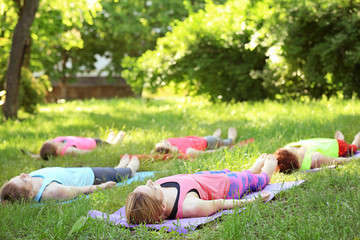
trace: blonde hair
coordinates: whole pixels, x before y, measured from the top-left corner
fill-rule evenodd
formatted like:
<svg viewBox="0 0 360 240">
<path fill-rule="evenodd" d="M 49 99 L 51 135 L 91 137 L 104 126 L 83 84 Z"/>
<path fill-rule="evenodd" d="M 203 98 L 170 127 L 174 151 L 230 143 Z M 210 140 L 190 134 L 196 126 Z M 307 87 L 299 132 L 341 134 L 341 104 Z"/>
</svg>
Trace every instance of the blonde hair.
<svg viewBox="0 0 360 240">
<path fill-rule="evenodd" d="M 131 192 L 128 196 L 125 207 L 126 217 L 129 223 L 133 224 L 148 223 L 154 223 L 159 222 L 164 218 L 164 214 L 162 208 L 162 203 L 160 200 L 151 198 L 150 196 L 144 193 L 140 192 Z"/>
<path fill-rule="evenodd" d="M 2 188 L 1 189 L 0 197 L 2 202 L 14 202 L 21 199 L 28 200 L 30 199 L 30 190 L 20 187 L 13 183 L 7 182 L 9 183 L 4 184 Z"/>
<path fill-rule="evenodd" d="M 56 153 L 57 148 L 55 144 L 51 142 L 45 142 L 42 146 L 40 150 L 40 155 L 42 159 L 47 160 L 51 157 L 56 156 L 57 156 L 57 151 Z"/>
</svg>

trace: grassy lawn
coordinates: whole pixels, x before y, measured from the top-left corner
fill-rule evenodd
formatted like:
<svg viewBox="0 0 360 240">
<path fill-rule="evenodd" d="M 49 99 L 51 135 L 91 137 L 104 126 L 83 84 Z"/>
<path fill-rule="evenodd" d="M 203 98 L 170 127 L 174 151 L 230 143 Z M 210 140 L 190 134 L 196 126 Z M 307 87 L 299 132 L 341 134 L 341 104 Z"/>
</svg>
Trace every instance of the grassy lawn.
<svg viewBox="0 0 360 240">
<path fill-rule="evenodd" d="M 21 120 L 1 122 L 0 129 L 0 184 L 22 172 L 27 173 L 40 168 L 54 166 L 72 167 L 89 166 L 116 166 L 121 154 L 145 154 L 151 151 L 156 142 L 169 137 L 192 135 L 204 136 L 209 135 L 217 128 L 222 128 L 222 137 L 226 137 L 228 127 L 233 126 L 238 130 L 238 141 L 254 137 L 256 142 L 244 147 L 221 151 L 211 155 L 205 155 L 192 162 L 177 160 L 162 162 L 145 161 L 141 163 L 140 171 L 157 170 L 166 172 L 157 174 L 156 178 L 179 173 L 192 173 L 202 170 L 211 170 L 227 168 L 237 171 L 247 169 L 261 153 L 271 152 L 291 141 L 314 137 L 333 137 L 336 130 L 342 130 L 348 143 L 352 141 L 355 134 L 360 131 L 360 100 L 330 100 L 280 103 L 269 101 L 253 103 L 249 102 L 233 104 L 212 104 L 201 98 L 179 98 L 162 100 L 124 99 L 75 101 L 59 104 L 41 105 L 39 115 L 31 116 L 20 113 Z M 316 173 L 285 175 L 276 173 L 271 182 L 292 181 L 296 179 L 303 179 L 307 180 L 304 184 L 278 195 L 275 200 L 267 204 L 255 203 L 240 214 L 230 215 L 206 225 L 185 237 L 192 239 L 360 239 L 360 163 L 356 161 L 335 170 L 326 170 Z M 53 202 L 38 206 L 23 203 L 4 206 L 0 206 L 0 239 L 24 238 L 29 239 L 123 239 L 133 238 L 144 239 L 184 238 L 184 234 L 149 231 L 143 226 L 133 231 L 86 217 L 89 210 L 94 209 L 110 213 L 114 212 L 125 204 L 127 194 L 144 181 L 95 193 L 88 198 L 82 198 L 68 204 L 57 204 Z M 19 149 L 23 148 L 31 152 L 38 152 L 44 141 L 57 136 L 68 135 L 105 138 L 111 130 L 124 130 L 127 134 L 124 141 L 117 146 L 100 148 L 89 154 L 76 157 L 60 157 L 49 161 L 35 160 L 22 154 Z"/>
</svg>

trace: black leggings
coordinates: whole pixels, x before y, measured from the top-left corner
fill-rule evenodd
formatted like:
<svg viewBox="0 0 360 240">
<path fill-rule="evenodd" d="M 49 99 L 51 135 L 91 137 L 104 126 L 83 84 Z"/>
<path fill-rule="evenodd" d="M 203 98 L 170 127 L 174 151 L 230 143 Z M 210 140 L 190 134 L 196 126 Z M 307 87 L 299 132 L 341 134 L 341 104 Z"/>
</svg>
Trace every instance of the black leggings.
<svg viewBox="0 0 360 240">
<path fill-rule="evenodd" d="M 229 146 L 233 144 L 233 140 L 230 138 L 226 139 L 222 139 L 218 137 L 212 136 L 207 136 L 203 138 L 205 138 L 207 142 L 207 146 L 206 150 L 210 150 L 214 149 L 219 148 L 222 146 Z"/>
<path fill-rule="evenodd" d="M 94 173 L 95 178 L 94 183 L 94 185 L 98 185 L 105 182 L 111 181 L 120 182 L 127 177 L 128 178 L 132 177 L 131 176 L 132 172 L 130 168 L 122 168 L 98 167 L 95 167 L 91 168 Z"/>
<path fill-rule="evenodd" d="M 104 145 L 109 145 L 109 143 L 98 138 L 94 138 L 94 139 L 96 142 L 97 147 Z"/>
</svg>

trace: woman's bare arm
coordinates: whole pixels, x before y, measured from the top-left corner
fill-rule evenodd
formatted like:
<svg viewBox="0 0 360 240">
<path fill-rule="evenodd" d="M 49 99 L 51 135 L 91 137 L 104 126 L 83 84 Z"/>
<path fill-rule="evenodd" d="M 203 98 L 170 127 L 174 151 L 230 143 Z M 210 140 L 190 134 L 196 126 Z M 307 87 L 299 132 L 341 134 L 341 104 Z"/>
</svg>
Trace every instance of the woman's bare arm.
<svg viewBox="0 0 360 240">
<path fill-rule="evenodd" d="M 116 182 L 108 181 L 110 182 L 103 183 L 99 185 L 81 186 L 65 186 L 55 182 L 52 183 L 47 186 L 42 196 L 42 199 L 53 199 L 58 200 L 71 199 L 76 197 L 81 194 L 84 194 L 91 193 L 97 190 L 101 190 L 103 189 L 110 188 L 116 185 Z"/>
<path fill-rule="evenodd" d="M 85 154 L 90 152 L 93 150 L 87 150 L 79 149 L 74 147 L 70 147 L 66 149 L 65 154 L 66 155 L 71 155 L 73 156 Z"/>
<path fill-rule="evenodd" d="M 197 195 L 190 195 L 194 193 L 189 193 L 189 198 L 187 196 L 184 201 L 183 206 L 183 217 L 204 217 L 209 216 L 220 210 L 231 209 L 237 207 L 242 207 L 252 203 L 259 198 L 243 199 L 225 199 L 207 200 L 203 200 L 197 197 Z M 265 201 L 270 198 L 270 193 L 265 191 L 261 192 L 261 200 Z"/>
<path fill-rule="evenodd" d="M 355 159 L 355 158 L 336 157 L 332 157 L 326 156 L 318 152 L 314 152 L 312 155 L 312 163 L 311 167 L 314 168 L 320 167 L 324 165 L 329 165 L 346 163 L 351 161 Z"/>
</svg>

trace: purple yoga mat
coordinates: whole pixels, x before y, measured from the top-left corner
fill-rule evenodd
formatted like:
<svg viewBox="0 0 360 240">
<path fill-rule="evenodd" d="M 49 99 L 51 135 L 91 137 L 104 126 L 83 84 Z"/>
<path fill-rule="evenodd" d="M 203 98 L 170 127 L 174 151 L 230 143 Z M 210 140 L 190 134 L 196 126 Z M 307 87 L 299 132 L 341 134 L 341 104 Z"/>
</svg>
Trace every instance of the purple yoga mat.
<svg viewBox="0 0 360 240">
<path fill-rule="evenodd" d="M 185 218 L 176 220 L 167 220 L 160 224 L 147 224 L 146 226 L 150 228 L 157 229 L 165 228 L 167 232 L 175 231 L 186 234 L 190 232 L 195 230 L 199 225 L 212 221 L 220 216 L 234 212 L 234 210 L 224 210 L 216 213 L 208 217 L 189 218 Z M 136 225 L 128 225 L 125 215 L 125 207 L 123 207 L 114 213 L 110 215 L 99 211 L 92 210 L 87 213 L 93 218 L 99 218 L 116 225 L 120 224 L 120 225 L 131 228 L 138 226 Z M 299 185 L 305 181 L 303 179 L 299 181 L 288 182 L 280 183 L 268 184 L 263 190 L 269 191 L 272 194 L 267 202 L 271 200 L 278 193 L 282 191 L 293 187 Z M 261 191 L 249 194 L 243 198 L 251 198 L 260 194 Z M 240 212 L 246 208 L 244 208 L 236 211 Z"/>
</svg>

